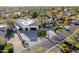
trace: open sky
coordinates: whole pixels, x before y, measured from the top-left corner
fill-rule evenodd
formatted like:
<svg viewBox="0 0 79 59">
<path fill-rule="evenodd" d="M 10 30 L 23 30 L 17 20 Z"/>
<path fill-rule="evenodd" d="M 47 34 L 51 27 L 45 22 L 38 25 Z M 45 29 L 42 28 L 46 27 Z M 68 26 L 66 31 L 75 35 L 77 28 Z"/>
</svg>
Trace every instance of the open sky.
<svg viewBox="0 0 79 59">
<path fill-rule="evenodd" d="M 79 2 L 78 4 L 79 0 L 0 0 L 0 6 L 78 6 Z"/>
</svg>

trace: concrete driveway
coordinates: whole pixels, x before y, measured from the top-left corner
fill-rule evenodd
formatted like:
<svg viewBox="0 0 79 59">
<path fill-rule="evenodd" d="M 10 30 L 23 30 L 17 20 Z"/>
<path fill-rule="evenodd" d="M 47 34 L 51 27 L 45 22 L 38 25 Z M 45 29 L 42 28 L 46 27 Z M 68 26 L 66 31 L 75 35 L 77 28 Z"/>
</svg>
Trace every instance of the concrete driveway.
<svg viewBox="0 0 79 59">
<path fill-rule="evenodd" d="M 14 48 L 14 51 L 15 53 L 23 49 L 25 49 L 22 44 L 17 34 L 14 34 L 14 37 L 10 39 L 7 43 L 9 43 L 13 44 Z"/>
</svg>

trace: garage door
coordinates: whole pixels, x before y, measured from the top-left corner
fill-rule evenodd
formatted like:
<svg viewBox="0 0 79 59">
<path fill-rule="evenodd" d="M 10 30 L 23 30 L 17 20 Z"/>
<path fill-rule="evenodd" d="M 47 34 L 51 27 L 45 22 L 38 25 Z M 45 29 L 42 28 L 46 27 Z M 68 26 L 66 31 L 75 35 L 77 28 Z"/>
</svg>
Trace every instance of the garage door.
<svg viewBox="0 0 79 59">
<path fill-rule="evenodd" d="M 25 28 L 26 31 L 28 31 L 28 28 Z"/>
<path fill-rule="evenodd" d="M 37 30 L 37 28 L 30 28 L 30 30 Z"/>
</svg>

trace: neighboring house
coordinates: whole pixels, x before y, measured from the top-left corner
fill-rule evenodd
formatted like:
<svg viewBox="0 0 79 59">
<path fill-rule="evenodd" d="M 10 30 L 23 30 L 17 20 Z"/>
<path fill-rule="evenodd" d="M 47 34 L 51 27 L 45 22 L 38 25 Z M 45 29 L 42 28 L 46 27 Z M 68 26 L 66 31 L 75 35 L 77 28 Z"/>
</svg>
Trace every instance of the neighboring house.
<svg viewBox="0 0 79 59">
<path fill-rule="evenodd" d="M 50 19 L 45 20 L 45 23 L 52 23 L 53 21 L 54 20 L 50 18 Z"/>
<path fill-rule="evenodd" d="M 79 25 L 79 20 L 78 20 L 74 23 L 77 25 Z"/>
<path fill-rule="evenodd" d="M 3 38 L 6 34 L 7 30 L 7 26 L 3 24 L 1 24 L 0 27 L 0 36 L 3 36 Z"/>
<path fill-rule="evenodd" d="M 53 21 L 53 19 L 48 19 L 47 21 L 50 23 L 54 22 Z"/>
<path fill-rule="evenodd" d="M 17 23 L 22 29 L 27 30 L 38 30 L 38 26 L 39 28 L 37 21 L 36 23 L 35 19 L 25 19 L 27 20 L 23 19 L 17 19 Z"/>
</svg>

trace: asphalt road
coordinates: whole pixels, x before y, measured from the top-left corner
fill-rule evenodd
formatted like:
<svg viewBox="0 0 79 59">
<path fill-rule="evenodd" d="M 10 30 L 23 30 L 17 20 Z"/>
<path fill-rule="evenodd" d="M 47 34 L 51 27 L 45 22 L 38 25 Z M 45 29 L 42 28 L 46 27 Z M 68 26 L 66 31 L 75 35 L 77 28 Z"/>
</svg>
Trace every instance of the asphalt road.
<svg viewBox="0 0 79 59">
<path fill-rule="evenodd" d="M 39 49 L 39 47 L 43 48 L 43 51 L 40 52 L 42 53 L 46 51 L 54 46 L 55 45 L 48 40 L 46 40 L 40 43 L 35 46 L 34 46 L 31 48 L 29 49 L 31 50 L 25 49 L 19 52 L 26 53 L 26 52 L 31 53 L 37 53 L 39 52 L 34 50 L 37 48 Z"/>
<path fill-rule="evenodd" d="M 79 26 L 77 25 L 73 25 L 68 29 L 71 31 L 68 31 L 64 29 L 62 32 L 63 33 L 58 34 L 65 37 L 66 37 L 70 36 L 73 32 L 74 33 L 75 30 L 79 28 Z"/>
<path fill-rule="evenodd" d="M 61 42 L 65 39 L 66 39 L 66 38 L 58 35 L 51 30 L 49 30 L 48 33 L 49 36 L 48 37 L 47 36 L 48 40 L 52 41 L 55 45 L 60 43 Z"/>
</svg>

